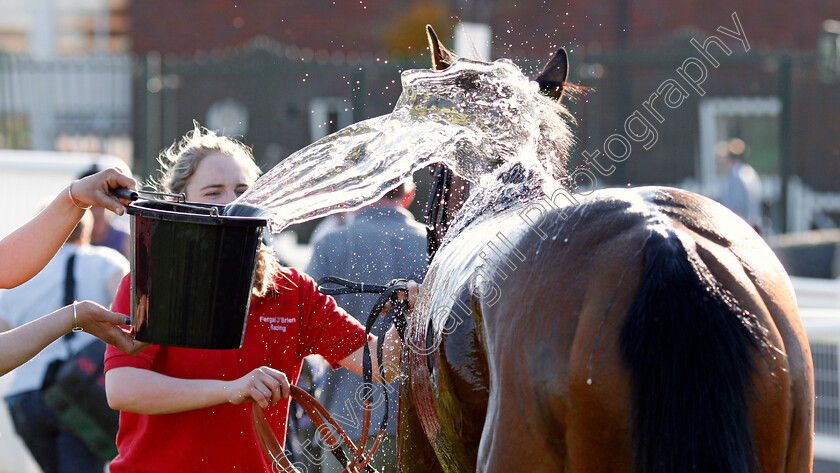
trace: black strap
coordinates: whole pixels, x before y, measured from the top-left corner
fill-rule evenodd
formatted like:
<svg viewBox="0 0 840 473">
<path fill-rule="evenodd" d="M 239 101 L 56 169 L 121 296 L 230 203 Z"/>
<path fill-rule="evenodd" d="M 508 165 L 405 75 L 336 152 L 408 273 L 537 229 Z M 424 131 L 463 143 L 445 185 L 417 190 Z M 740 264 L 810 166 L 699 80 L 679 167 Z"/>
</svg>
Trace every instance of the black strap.
<svg viewBox="0 0 840 473">
<path fill-rule="evenodd" d="M 362 293 L 376 293 L 381 294 L 387 290 L 388 286 L 383 285 L 367 284 L 333 276 L 327 276 L 318 280 L 318 291 L 323 294 L 328 295 L 340 295 Z M 340 287 L 326 287 L 326 284 L 334 284 Z"/>
<path fill-rule="evenodd" d="M 74 253 L 69 256 L 66 265 L 64 291 L 63 304 L 64 306 L 71 305 L 75 300 L 75 288 L 74 265 L 76 254 Z"/>
<path fill-rule="evenodd" d="M 424 212 L 424 219 L 426 224 L 427 236 L 427 250 L 428 262 L 430 263 L 438 249 L 442 239 L 447 229 L 448 209 L 448 202 L 451 191 L 451 171 L 444 164 L 436 164 L 433 172 L 434 176 L 432 188 Z"/>
<path fill-rule="evenodd" d="M 63 306 L 69 306 L 75 302 L 75 285 L 74 270 L 76 253 L 74 251 L 68 258 L 66 264 L 63 301 Z M 62 337 L 66 345 L 68 352 L 68 358 L 71 358 L 74 354 L 70 344 L 71 339 L 75 336 L 75 332 L 71 331 Z"/>
<path fill-rule="evenodd" d="M 368 318 L 368 323 L 375 322 L 388 299 L 392 301 L 392 308 L 389 312 L 388 321 L 393 323 L 396 327 L 402 341 L 404 340 L 405 330 L 407 323 L 402 314 L 407 306 L 407 302 L 397 300 L 396 293 L 401 290 L 407 292 L 407 279 L 394 279 L 386 285 L 369 284 L 332 276 L 321 277 L 317 282 L 317 288 L 320 293 L 327 295 L 341 295 L 363 293 L 372 293 L 381 294 L 371 311 Z M 332 284 L 339 287 L 327 287 L 326 284 Z M 386 329 L 391 325 L 385 324 Z M 371 329 L 367 328 L 366 335 Z"/>
</svg>

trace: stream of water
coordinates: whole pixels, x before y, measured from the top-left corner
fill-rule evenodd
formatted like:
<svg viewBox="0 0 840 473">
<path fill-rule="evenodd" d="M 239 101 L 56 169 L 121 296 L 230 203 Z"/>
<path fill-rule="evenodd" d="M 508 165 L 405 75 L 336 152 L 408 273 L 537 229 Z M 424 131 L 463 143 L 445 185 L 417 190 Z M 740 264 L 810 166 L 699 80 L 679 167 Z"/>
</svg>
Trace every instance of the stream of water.
<svg viewBox="0 0 840 473">
<path fill-rule="evenodd" d="M 545 113 L 547 107 L 557 106 L 539 94 L 537 84 L 527 79 L 513 63 L 504 59 L 490 63 L 460 59 L 445 71 L 407 70 L 401 75 L 402 93 L 392 113 L 359 122 L 330 135 L 294 153 L 262 176 L 235 202 L 261 208 L 268 213 L 271 231 L 276 233 L 291 225 L 337 212 L 356 209 L 375 201 L 421 168 L 436 162 L 443 162 L 463 177 L 477 184 L 503 163 L 518 162 L 544 175 L 557 176 L 563 160 L 539 147 L 547 140 L 567 140 L 568 128 L 558 114 Z"/>
</svg>

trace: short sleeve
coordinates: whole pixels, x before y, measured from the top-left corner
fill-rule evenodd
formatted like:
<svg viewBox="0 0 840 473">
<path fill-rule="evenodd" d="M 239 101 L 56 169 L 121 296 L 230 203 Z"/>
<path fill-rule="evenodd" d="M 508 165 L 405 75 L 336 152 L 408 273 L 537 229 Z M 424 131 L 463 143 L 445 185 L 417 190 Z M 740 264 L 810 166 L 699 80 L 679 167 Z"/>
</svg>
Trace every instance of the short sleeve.
<svg viewBox="0 0 840 473">
<path fill-rule="evenodd" d="M 338 306 L 334 298 L 320 293 L 314 280 L 305 274 L 298 274 L 299 312 L 305 323 L 301 330 L 301 341 L 304 345 L 303 350 L 305 354 L 318 354 L 324 357 L 334 369 L 338 367 L 339 362 L 363 346 L 365 335 L 364 326 Z"/>
<path fill-rule="evenodd" d="M 160 347 L 159 345 L 151 345 L 147 347 L 137 355 L 127 355 L 109 344 L 106 349 L 105 358 L 105 371 L 115 368 L 124 367 L 133 367 L 143 369 L 151 369 L 152 365 Z M 128 274 L 121 281 L 111 308 L 113 312 L 129 315 L 130 311 L 130 274 Z"/>
</svg>

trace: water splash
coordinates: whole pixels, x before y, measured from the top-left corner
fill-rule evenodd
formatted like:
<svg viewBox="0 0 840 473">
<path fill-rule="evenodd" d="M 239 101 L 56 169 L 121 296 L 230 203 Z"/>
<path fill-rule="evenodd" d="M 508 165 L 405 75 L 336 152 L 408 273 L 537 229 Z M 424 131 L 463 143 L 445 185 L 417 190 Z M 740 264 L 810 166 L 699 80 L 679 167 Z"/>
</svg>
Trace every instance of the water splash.
<svg viewBox="0 0 840 473">
<path fill-rule="evenodd" d="M 231 206 L 242 204 L 260 207 L 269 213 L 271 231 L 276 233 L 291 225 L 337 212 L 355 209 L 375 201 L 419 169 L 436 162 L 443 162 L 469 181 L 476 182 L 505 162 L 526 163 L 526 167 L 557 175 L 563 159 L 550 147 L 545 149 L 546 140 L 561 143 L 569 133 L 553 102 L 539 94 L 537 84 L 528 80 L 514 64 L 504 59 L 488 63 L 461 58 L 446 71 L 406 70 L 401 77 L 403 91 L 392 113 L 357 123 L 328 136 L 294 153 L 264 175 Z M 554 123 L 546 127 L 546 117 Z"/>
</svg>

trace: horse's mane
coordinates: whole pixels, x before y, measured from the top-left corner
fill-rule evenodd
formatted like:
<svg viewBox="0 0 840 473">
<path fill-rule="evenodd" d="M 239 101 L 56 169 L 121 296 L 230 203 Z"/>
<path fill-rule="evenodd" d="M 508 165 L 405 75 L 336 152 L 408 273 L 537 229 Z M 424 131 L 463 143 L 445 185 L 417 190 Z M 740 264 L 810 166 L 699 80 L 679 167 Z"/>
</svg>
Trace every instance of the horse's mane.
<svg viewBox="0 0 840 473">
<path fill-rule="evenodd" d="M 446 233 L 446 240 L 453 238 L 459 234 L 467 227 L 484 216 L 491 216 L 515 206 L 520 206 L 544 197 L 545 174 L 528 168 L 520 162 L 502 164 L 488 179 L 482 181 L 483 185 L 471 187 L 468 199 L 458 211 L 458 215 Z"/>
<path fill-rule="evenodd" d="M 538 104 L 540 111 L 540 121 L 537 154 L 545 169 L 554 180 L 561 181 L 567 174 L 566 168 L 575 140 L 571 128 L 577 122 L 565 105 L 539 93 Z"/>
</svg>

